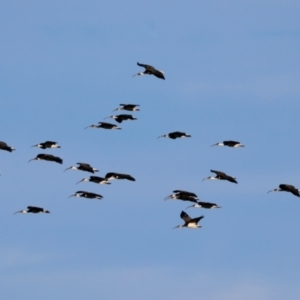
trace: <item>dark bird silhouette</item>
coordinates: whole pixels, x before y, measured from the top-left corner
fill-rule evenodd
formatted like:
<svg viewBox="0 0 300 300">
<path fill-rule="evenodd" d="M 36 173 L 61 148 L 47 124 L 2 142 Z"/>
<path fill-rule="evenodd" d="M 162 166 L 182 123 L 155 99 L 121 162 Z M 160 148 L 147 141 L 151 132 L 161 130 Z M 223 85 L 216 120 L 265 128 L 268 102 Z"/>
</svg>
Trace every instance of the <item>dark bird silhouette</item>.
<svg viewBox="0 0 300 300">
<path fill-rule="evenodd" d="M 300 197 L 300 190 L 295 188 L 293 185 L 285 184 L 281 184 L 278 186 L 280 187 L 269 191 L 268 193 L 273 191 L 277 192 L 286 191 L 284 192 L 289 192 L 298 197 Z"/>
<path fill-rule="evenodd" d="M 99 172 L 99 170 L 90 166 L 89 164 L 85 163 L 78 163 L 77 162 L 78 166 L 72 166 L 68 168 L 67 167 L 64 171 L 71 169 L 74 170 L 79 170 L 88 172 L 92 173 Z"/>
<path fill-rule="evenodd" d="M 191 135 L 181 132 L 177 131 L 176 132 L 172 132 L 168 134 L 162 135 L 157 138 L 160 138 L 161 137 L 174 139 L 179 138 L 191 137 Z"/>
<path fill-rule="evenodd" d="M 90 192 L 84 191 L 77 191 L 76 193 L 68 197 L 68 198 L 73 197 L 81 197 L 89 199 L 97 199 L 101 200 L 103 197 L 102 195 Z"/>
<path fill-rule="evenodd" d="M 199 208 L 211 209 L 216 208 L 221 208 L 221 206 L 218 206 L 218 205 L 214 203 L 204 202 L 197 202 L 197 203 L 191 206 L 186 207 L 188 208 L 192 207 Z"/>
<path fill-rule="evenodd" d="M 84 178 L 75 184 L 77 184 L 81 182 L 93 182 L 97 184 L 111 184 L 108 180 L 107 178 L 97 177 L 99 176 L 90 176 L 90 178 Z"/>
<path fill-rule="evenodd" d="M 95 125 L 96 124 L 93 124 L 89 126 L 88 126 L 84 129 L 90 128 L 88 127 L 95 128 L 111 129 L 121 129 L 121 128 L 114 124 L 103 122 L 99 122 L 99 123 Z"/>
<path fill-rule="evenodd" d="M 9 146 L 4 142 L 0 141 L 0 149 L 3 150 L 11 152 L 17 149 L 14 148 Z"/>
<path fill-rule="evenodd" d="M 58 162 L 56 163 L 62 164 L 63 162 L 64 161 L 60 158 L 49 154 L 39 154 L 34 158 L 29 160 L 28 162 L 32 161 L 33 160 L 44 160 L 54 162 Z"/>
<path fill-rule="evenodd" d="M 166 197 L 164 200 L 171 199 L 186 201 L 188 201 L 196 203 L 198 199 L 196 194 L 194 193 L 189 192 L 181 190 L 174 190 L 173 193 L 175 194 L 170 194 L 172 195 Z"/>
<path fill-rule="evenodd" d="M 121 107 L 119 107 L 113 110 L 114 111 L 120 110 L 133 111 L 140 111 L 139 106 L 141 105 L 133 104 L 121 104 L 120 103 Z"/>
<path fill-rule="evenodd" d="M 165 80 L 164 73 L 163 71 L 160 71 L 156 69 L 152 66 L 144 64 L 137 63 L 137 65 L 145 68 L 144 72 L 140 72 L 134 75 L 133 76 L 133 77 L 137 75 L 139 76 L 146 75 L 153 75 L 161 79 Z"/>
<path fill-rule="evenodd" d="M 57 142 L 50 141 L 46 141 L 46 142 L 34 145 L 31 147 L 38 147 L 42 149 L 51 148 L 61 148 L 58 144 Z"/>
<path fill-rule="evenodd" d="M 121 114 L 119 115 L 113 115 L 105 118 L 105 119 L 110 118 L 112 118 L 116 120 L 116 122 L 121 123 L 124 121 L 129 120 L 136 120 L 138 119 L 129 114 Z"/>
<path fill-rule="evenodd" d="M 212 180 L 227 180 L 229 181 L 237 184 L 239 182 L 237 182 L 235 177 L 234 177 L 229 176 L 223 172 L 218 171 L 214 170 L 209 170 L 212 172 L 216 174 L 216 176 L 214 177 L 210 176 L 206 178 L 205 178 L 201 181 L 207 180 L 205 179 Z"/>
<path fill-rule="evenodd" d="M 198 226 L 198 222 L 205 216 L 201 216 L 196 218 L 190 218 L 190 216 L 186 213 L 183 210 L 180 215 L 180 217 L 186 222 L 182 225 L 179 225 L 173 228 L 173 229 L 177 228 L 181 228 L 185 227 L 197 229 L 195 228 L 200 228 L 203 226 L 199 225 Z"/>
<path fill-rule="evenodd" d="M 33 206 L 29 206 L 28 205 L 27 210 L 21 210 L 14 213 L 14 214 L 19 213 L 49 213 L 51 212 L 43 208 Z"/>
<path fill-rule="evenodd" d="M 131 175 L 126 174 L 122 174 L 114 172 L 110 172 L 105 175 L 105 178 L 109 180 L 116 179 L 126 179 L 131 181 L 135 181 L 135 177 L 134 179 Z"/>
<path fill-rule="evenodd" d="M 237 148 L 238 147 L 245 147 L 244 145 L 239 142 L 235 141 L 225 141 L 211 145 L 211 147 L 214 146 L 225 146 Z"/>
</svg>

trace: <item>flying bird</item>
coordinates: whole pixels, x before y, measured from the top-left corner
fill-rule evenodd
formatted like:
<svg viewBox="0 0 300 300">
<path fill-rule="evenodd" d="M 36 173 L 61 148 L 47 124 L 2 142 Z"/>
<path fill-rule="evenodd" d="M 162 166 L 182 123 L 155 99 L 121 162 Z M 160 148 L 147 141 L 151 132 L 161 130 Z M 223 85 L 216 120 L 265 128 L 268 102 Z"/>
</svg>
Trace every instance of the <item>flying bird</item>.
<svg viewBox="0 0 300 300">
<path fill-rule="evenodd" d="M 269 191 L 268 193 L 273 191 L 277 192 L 286 191 L 284 192 L 289 192 L 298 197 L 300 197 L 300 190 L 295 188 L 293 185 L 285 184 L 280 184 L 279 187 Z"/>
<path fill-rule="evenodd" d="M 122 110 L 131 111 L 140 111 L 139 106 L 141 105 L 133 104 L 121 104 L 120 103 L 121 107 L 119 107 L 112 111 Z"/>
<path fill-rule="evenodd" d="M 39 154 L 34 158 L 29 160 L 28 162 L 32 161 L 33 160 L 43 160 L 55 162 L 62 164 L 63 162 L 63 160 L 59 157 L 54 156 L 49 154 Z"/>
<path fill-rule="evenodd" d="M 97 199 L 101 200 L 103 197 L 102 195 L 90 192 L 82 191 L 77 191 L 76 193 L 68 197 L 68 198 L 73 197 L 81 197 L 89 199 Z"/>
<path fill-rule="evenodd" d="M 122 174 L 114 172 L 110 172 L 105 175 L 105 178 L 109 180 L 116 179 L 126 179 L 131 181 L 135 181 L 135 177 L 134 179 L 131 175 L 126 174 Z"/>
<path fill-rule="evenodd" d="M 58 144 L 57 142 L 49 141 L 45 141 L 47 142 L 37 144 L 30 147 L 38 147 L 42 149 L 51 148 L 61 148 Z"/>
<path fill-rule="evenodd" d="M 216 208 L 221 208 L 221 206 L 218 206 L 218 205 L 214 203 L 204 202 L 197 202 L 196 204 L 186 207 L 188 208 L 192 207 L 199 208 L 211 209 Z"/>
<path fill-rule="evenodd" d="M 129 120 L 136 120 L 138 119 L 129 114 L 121 114 L 119 115 L 113 115 L 105 118 L 105 119 L 110 118 L 112 118 L 116 120 L 116 122 L 121 123 L 124 121 Z"/>
<path fill-rule="evenodd" d="M 0 141 L 0 149 L 3 150 L 11 152 L 17 149 L 14 148 L 9 146 L 4 142 Z"/>
<path fill-rule="evenodd" d="M 14 213 L 14 214 L 19 213 L 49 213 L 51 212 L 43 208 L 33 206 L 29 206 L 28 205 L 27 210 L 21 210 Z"/>
<path fill-rule="evenodd" d="M 244 145 L 239 142 L 235 141 L 225 141 L 211 145 L 211 147 L 214 146 L 225 146 L 237 148 L 238 147 L 245 147 Z"/>
<path fill-rule="evenodd" d="M 182 225 L 179 225 L 173 228 L 173 229 L 177 228 L 181 228 L 185 227 L 192 228 L 197 229 L 195 228 L 200 228 L 203 226 L 199 225 L 198 226 L 198 222 L 205 216 L 201 216 L 196 218 L 191 218 L 188 214 L 183 211 L 182 211 L 180 215 L 180 217 L 186 222 Z"/>
<path fill-rule="evenodd" d="M 93 182 L 97 184 L 111 184 L 108 180 L 107 178 L 97 177 L 99 176 L 90 176 L 90 178 L 84 178 L 75 184 L 77 184 L 81 182 Z"/>
<path fill-rule="evenodd" d="M 93 124 L 89 126 L 88 126 L 84 129 L 90 128 L 88 127 L 95 128 L 111 129 L 121 129 L 121 128 L 114 124 L 103 122 L 99 122 L 99 123 L 95 125 L 96 124 Z"/>
<path fill-rule="evenodd" d="M 170 194 L 172 195 L 166 197 L 164 200 L 171 199 L 179 200 L 188 201 L 192 202 L 197 203 L 197 200 L 200 200 L 196 197 L 198 196 L 194 193 L 181 190 L 174 190 L 173 193 L 175 194 Z"/>
<path fill-rule="evenodd" d="M 176 132 L 172 132 L 168 134 L 162 135 L 157 138 L 160 138 L 161 137 L 174 139 L 179 138 L 191 137 L 191 135 L 181 132 L 177 131 Z"/>
<path fill-rule="evenodd" d="M 237 182 L 235 177 L 232 177 L 228 175 L 223 172 L 218 171 L 214 170 L 209 170 L 212 172 L 216 174 L 216 176 L 214 177 L 210 176 L 206 178 L 205 178 L 201 181 L 207 180 L 205 179 L 210 180 L 227 180 L 229 181 L 237 184 L 239 182 Z"/>
<path fill-rule="evenodd" d="M 139 76 L 146 75 L 153 75 L 161 79 L 165 80 L 164 73 L 163 71 L 160 71 L 156 69 L 152 66 L 144 64 L 137 63 L 137 65 L 145 68 L 144 72 L 140 72 L 134 75 L 133 76 L 133 77 L 137 75 Z"/>
<path fill-rule="evenodd" d="M 72 166 L 68 168 L 67 167 L 64 171 L 71 169 L 74 170 L 79 170 L 88 172 L 92 173 L 99 172 L 99 170 L 90 166 L 89 164 L 85 163 L 78 163 L 77 162 L 78 166 Z"/>
</svg>

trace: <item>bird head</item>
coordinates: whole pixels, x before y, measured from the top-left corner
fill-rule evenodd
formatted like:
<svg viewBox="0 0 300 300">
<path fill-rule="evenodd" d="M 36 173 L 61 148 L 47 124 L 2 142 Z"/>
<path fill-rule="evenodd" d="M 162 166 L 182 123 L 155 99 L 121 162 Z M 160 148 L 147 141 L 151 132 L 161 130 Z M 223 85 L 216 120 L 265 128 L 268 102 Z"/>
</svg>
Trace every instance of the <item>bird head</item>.
<svg viewBox="0 0 300 300">
<path fill-rule="evenodd" d="M 197 204 L 186 207 L 186 209 L 193 207 L 196 207 L 196 205 Z"/>
<path fill-rule="evenodd" d="M 65 171 L 71 169 L 78 169 L 76 167 L 72 166 L 67 168 L 63 171 Z"/>
<path fill-rule="evenodd" d="M 76 184 L 77 184 L 81 182 L 86 182 L 90 180 L 87 178 L 83 178 L 83 179 L 77 182 Z"/>
<path fill-rule="evenodd" d="M 178 225 L 173 228 L 174 229 L 179 228 L 183 228 L 183 225 Z"/>
<path fill-rule="evenodd" d="M 164 198 L 164 200 L 172 199 L 176 199 L 175 194 L 172 194 Z"/>
<path fill-rule="evenodd" d="M 93 124 L 91 125 L 86 127 L 83 129 L 91 128 L 95 128 L 97 126 Z"/>
<path fill-rule="evenodd" d="M 167 137 L 166 133 L 165 135 L 160 135 L 162 136 L 157 137 L 157 139 L 162 137 L 166 138 Z"/>
<path fill-rule="evenodd" d="M 224 144 L 222 143 L 217 143 L 212 145 L 211 144 L 211 148 L 213 146 L 224 146 Z"/>
<path fill-rule="evenodd" d="M 21 210 L 16 212 L 13 214 L 20 213 L 27 213 L 27 211 L 25 210 Z"/>
</svg>

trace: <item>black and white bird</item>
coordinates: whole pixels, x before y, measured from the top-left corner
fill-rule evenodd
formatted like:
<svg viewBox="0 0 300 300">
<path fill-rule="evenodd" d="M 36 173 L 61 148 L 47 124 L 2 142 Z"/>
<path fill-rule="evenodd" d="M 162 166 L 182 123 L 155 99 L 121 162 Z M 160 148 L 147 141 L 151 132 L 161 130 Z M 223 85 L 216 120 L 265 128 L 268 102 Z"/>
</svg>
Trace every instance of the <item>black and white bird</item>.
<svg viewBox="0 0 300 300">
<path fill-rule="evenodd" d="M 9 146 L 5 143 L 6 142 L 0 141 L 0 142 L 0 150 L 3 150 L 11 152 L 17 149 L 14 148 Z"/>
<path fill-rule="evenodd" d="M 126 174 L 122 174 L 114 172 L 110 172 L 105 175 L 105 178 L 109 180 L 118 179 L 126 179 L 131 181 L 135 181 L 135 177 L 134 179 L 131 175 Z"/>
<path fill-rule="evenodd" d="M 269 191 L 268 193 L 273 191 L 277 192 L 286 191 L 284 192 L 289 192 L 298 197 L 300 197 L 300 190 L 295 188 L 293 185 L 285 184 L 281 184 L 280 183 L 279 188 L 276 188 Z"/>
<path fill-rule="evenodd" d="M 49 213 L 51 212 L 43 208 L 33 206 L 29 206 L 28 205 L 27 210 L 21 210 L 14 213 L 14 214 L 19 213 Z"/>
<path fill-rule="evenodd" d="M 51 148 L 61 148 L 58 144 L 57 142 L 49 141 L 45 141 L 47 142 L 37 144 L 30 147 L 38 147 L 42 149 Z"/>
<path fill-rule="evenodd" d="M 140 72 L 134 75 L 133 76 L 133 77 L 137 75 L 139 76 L 146 75 L 153 75 L 161 79 L 165 80 L 164 73 L 165 72 L 156 69 L 152 66 L 144 64 L 141 64 L 137 62 L 137 65 L 145 68 L 144 72 Z"/>
<path fill-rule="evenodd" d="M 206 178 L 205 178 L 201 181 L 208 180 L 226 180 L 237 184 L 236 178 L 228 175 L 223 172 L 214 170 L 209 170 L 212 172 L 216 174 L 216 176 L 214 177 L 210 176 Z"/>
<path fill-rule="evenodd" d="M 71 169 L 74 170 L 79 170 L 88 172 L 92 173 L 99 172 L 99 170 L 90 166 L 89 164 L 85 163 L 79 163 L 81 162 L 77 163 L 79 165 L 77 166 L 72 166 L 68 168 L 67 167 L 64 171 Z"/>
<path fill-rule="evenodd" d="M 205 216 L 201 216 L 196 218 L 191 218 L 188 214 L 183 211 L 182 211 L 180 215 L 180 217 L 186 222 L 182 225 L 179 225 L 173 228 L 173 229 L 177 228 L 181 228 L 185 227 L 192 228 L 197 229 L 195 228 L 200 228 L 203 226 L 199 225 L 198 226 L 198 222 Z"/>
<path fill-rule="evenodd" d="M 191 137 L 191 135 L 181 132 L 177 131 L 175 132 L 171 132 L 171 133 L 159 136 L 158 138 L 162 138 L 161 137 L 173 139 L 180 138 Z"/>
<path fill-rule="evenodd" d="M 178 200 L 187 201 L 188 201 L 192 202 L 197 203 L 198 199 L 196 194 L 191 192 L 180 190 L 174 190 L 173 193 L 175 193 L 170 195 L 163 199 L 165 200 L 172 199 Z"/>
<path fill-rule="evenodd" d="M 114 111 L 120 110 L 133 111 L 140 111 L 139 106 L 141 105 L 133 104 L 121 104 L 120 103 L 121 107 L 119 107 L 113 110 Z"/>
<path fill-rule="evenodd" d="M 233 141 L 224 141 L 222 142 L 221 142 L 211 145 L 211 147 L 214 146 L 226 146 L 236 148 L 240 147 L 244 147 L 246 146 L 240 143 L 241 142 Z"/>
<path fill-rule="evenodd" d="M 63 160 L 59 157 L 54 156 L 49 154 L 39 154 L 34 158 L 29 160 L 28 162 L 29 162 L 33 160 L 44 160 L 54 162 L 58 162 L 56 163 L 62 164 L 63 162 Z"/>
<path fill-rule="evenodd" d="M 90 199 L 97 199 L 101 200 L 103 197 L 102 195 L 90 192 L 84 191 L 78 191 L 74 194 L 69 196 L 68 198 L 73 197 L 80 197 Z"/>
<path fill-rule="evenodd" d="M 119 115 L 113 115 L 105 118 L 105 119 L 110 118 L 112 118 L 116 120 L 116 122 L 121 123 L 124 121 L 129 120 L 136 120 L 138 119 L 129 114 L 121 114 Z"/>
<path fill-rule="evenodd" d="M 192 207 L 199 208 L 212 209 L 216 208 L 220 208 L 222 207 L 214 203 L 204 202 L 197 202 L 196 204 L 186 207 L 188 208 Z"/>
<path fill-rule="evenodd" d="M 89 126 L 88 125 L 85 129 L 92 127 L 90 128 L 96 128 L 111 129 L 121 129 L 121 128 L 114 124 L 103 122 L 99 122 L 99 123 L 95 125 L 96 124 L 93 124 Z"/>
<path fill-rule="evenodd" d="M 97 177 L 99 176 L 90 176 L 90 178 L 84 178 L 75 184 L 77 184 L 81 182 L 93 182 L 97 184 L 111 184 L 108 180 L 107 178 Z"/>
</svg>

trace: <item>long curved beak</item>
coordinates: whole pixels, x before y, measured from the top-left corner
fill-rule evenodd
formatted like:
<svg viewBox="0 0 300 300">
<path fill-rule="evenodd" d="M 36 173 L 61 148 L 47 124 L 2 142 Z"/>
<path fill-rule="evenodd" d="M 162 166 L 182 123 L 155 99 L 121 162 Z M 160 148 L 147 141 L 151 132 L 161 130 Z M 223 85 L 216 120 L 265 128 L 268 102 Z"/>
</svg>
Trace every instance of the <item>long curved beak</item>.
<svg viewBox="0 0 300 300">
<path fill-rule="evenodd" d="M 207 177 L 202 180 L 202 181 L 206 180 L 210 177 Z"/>
<path fill-rule="evenodd" d="M 163 137 L 164 137 L 164 135 L 160 135 L 162 136 L 157 137 L 157 139 Z"/>
<path fill-rule="evenodd" d="M 75 194 L 71 195 L 67 198 L 74 197 L 77 195 Z"/>
<path fill-rule="evenodd" d="M 17 213 L 22 213 L 22 209 L 21 211 L 18 211 L 13 214 L 13 215 Z"/>
<path fill-rule="evenodd" d="M 36 160 L 36 158 L 32 158 L 34 159 L 30 159 L 28 162 L 28 163 L 33 160 Z"/>
<path fill-rule="evenodd" d="M 273 189 L 267 192 L 268 193 L 269 193 L 275 190 Z"/>
<path fill-rule="evenodd" d="M 83 179 L 77 182 L 76 184 L 77 184 L 85 180 L 85 178 L 83 178 Z"/>
<path fill-rule="evenodd" d="M 85 129 L 86 129 L 93 126 L 94 125 L 91 125 L 84 128 Z"/>
<path fill-rule="evenodd" d="M 209 147 L 216 146 L 219 144 L 217 143 L 212 145 Z"/>
<path fill-rule="evenodd" d="M 65 169 L 64 171 L 68 170 L 72 168 L 72 166 L 70 167 Z"/>
<path fill-rule="evenodd" d="M 195 205 L 191 205 L 191 206 L 186 207 L 186 209 L 193 207 L 195 207 Z"/>
<path fill-rule="evenodd" d="M 165 196 L 164 200 L 167 200 L 172 198 L 171 195 L 166 197 Z"/>
<path fill-rule="evenodd" d="M 110 118 L 112 118 L 112 116 L 107 116 L 109 117 L 105 117 L 104 120 Z"/>
<path fill-rule="evenodd" d="M 179 228 L 180 228 L 180 225 L 176 226 L 172 229 Z"/>
<path fill-rule="evenodd" d="M 36 145 L 30 146 L 33 147 L 37 147 L 37 143 Z"/>
</svg>

